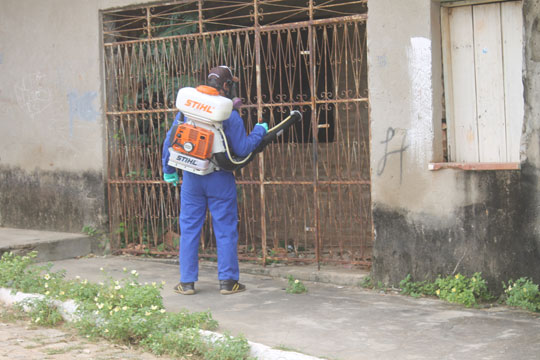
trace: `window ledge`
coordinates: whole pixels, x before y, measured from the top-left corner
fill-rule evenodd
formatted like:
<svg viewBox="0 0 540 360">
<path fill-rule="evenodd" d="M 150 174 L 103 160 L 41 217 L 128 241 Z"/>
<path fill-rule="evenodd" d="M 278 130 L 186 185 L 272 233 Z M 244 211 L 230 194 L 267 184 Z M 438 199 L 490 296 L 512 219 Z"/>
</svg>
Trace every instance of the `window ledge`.
<svg viewBox="0 0 540 360">
<path fill-rule="evenodd" d="M 470 170 L 474 171 L 493 170 L 520 170 L 522 165 L 518 162 L 492 163 L 473 163 L 465 162 L 467 163 L 453 162 L 442 162 L 440 163 L 430 163 L 428 167 L 429 170 L 434 171 L 444 169 L 451 169 Z"/>
</svg>

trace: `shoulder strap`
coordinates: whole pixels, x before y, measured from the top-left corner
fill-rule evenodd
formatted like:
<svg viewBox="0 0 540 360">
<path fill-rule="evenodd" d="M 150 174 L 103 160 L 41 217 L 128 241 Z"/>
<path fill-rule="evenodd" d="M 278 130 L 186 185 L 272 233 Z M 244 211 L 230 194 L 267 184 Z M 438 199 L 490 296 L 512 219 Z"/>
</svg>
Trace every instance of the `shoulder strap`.
<svg viewBox="0 0 540 360">
<path fill-rule="evenodd" d="M 179 119 L 178 124 L 174 125 L 173 126 L 171 131 L 170 131 L 168 140 L 171 147 L 175 142 L 176 140 L 176 134 L 178 126 L 184 122 L 184 115 L 181 111 Z"/>
</svg>

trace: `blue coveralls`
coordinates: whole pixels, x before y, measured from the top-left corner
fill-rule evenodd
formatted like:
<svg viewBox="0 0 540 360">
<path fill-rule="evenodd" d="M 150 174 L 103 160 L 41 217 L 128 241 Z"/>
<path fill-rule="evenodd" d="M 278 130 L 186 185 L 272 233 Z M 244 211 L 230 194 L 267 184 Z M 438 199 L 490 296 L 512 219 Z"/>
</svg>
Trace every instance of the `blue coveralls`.
<svg viewBox="0 0 540 360">
<path fill-rule="evenodd" d="M 239 280 L 239 273 L 237 247 L 238 239 L 238 227 L 237 194 L 234 173 L 225 171 L 218 171 L 205 175 L 198 175 L 183 170 L 183 182 L 181 188 L 181 206 L 179 219 L 181 232 L 179 257 L 180 263 L 180 281 L 185 283 L 198 281 L 198 248 L 207 208 L 211 211 L 217 248 L 218 280 Z M 237 156 L 244 157 L 253 151 L 260 143 L 266 132 L 263 127 L 257 126 L 247 135 L 242 119 L 237 111 L 233 110 L 231 116 L 223 122 L 223 127 L 229 146 Z M 168 140 L 173 126 L 179 123 L 180 117 L 179 113 L 170 129 L 163 144 L 162 163 L 164 173 L 171 174 L 177 170 L 173 167 L 168 166 L 170 144 Z"/>
</svg>

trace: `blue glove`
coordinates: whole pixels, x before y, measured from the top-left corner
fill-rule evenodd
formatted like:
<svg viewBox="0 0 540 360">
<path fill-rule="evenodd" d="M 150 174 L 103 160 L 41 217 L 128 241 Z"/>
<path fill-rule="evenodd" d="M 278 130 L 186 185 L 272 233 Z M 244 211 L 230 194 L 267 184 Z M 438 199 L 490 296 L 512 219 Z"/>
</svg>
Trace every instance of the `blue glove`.
<svg viewBox="0 0 540 360">
<path fill-rule="evenodd" d="M 179 179 L 178 174 L 175 172 L 170 174 L 165 173 L 163 174 L 164 180 L 165 181 L 168 183 L 172 184 L 175 186 L 177 186 Z"/>
<path fill-rule="evenodd" d="M 265 130 L 265 132 L 268 132 L 268 124 L 264 122 L 260 123 L 258 123 L 254 126 L 262 126 Z"/>
</svg>

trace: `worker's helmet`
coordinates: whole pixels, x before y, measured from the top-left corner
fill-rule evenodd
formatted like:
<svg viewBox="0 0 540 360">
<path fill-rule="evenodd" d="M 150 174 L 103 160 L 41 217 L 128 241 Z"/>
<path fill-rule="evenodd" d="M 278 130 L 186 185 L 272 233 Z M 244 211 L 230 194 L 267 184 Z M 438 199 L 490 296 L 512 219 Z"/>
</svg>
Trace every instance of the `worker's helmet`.
<svg viewBox="0 0 540 360">
<path fill-rule="evenodd" d="M 236 91 L 236 84 L 239 80 L 237 77 L 233 76 L 232 70 L 227 66 L 222 65 L 213 68 L 209 70 L 208 80 L 207 84 L 219 90 L 225 90 L 226 96 L 231 98 L 237 95 L 232 93 Z M 226 90 L 222 85 L 227 84 L 228 89 Z"/>
</svg>

